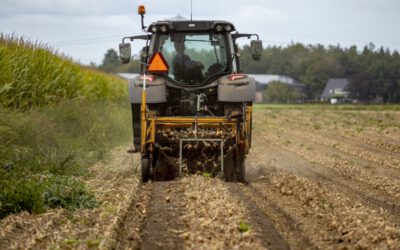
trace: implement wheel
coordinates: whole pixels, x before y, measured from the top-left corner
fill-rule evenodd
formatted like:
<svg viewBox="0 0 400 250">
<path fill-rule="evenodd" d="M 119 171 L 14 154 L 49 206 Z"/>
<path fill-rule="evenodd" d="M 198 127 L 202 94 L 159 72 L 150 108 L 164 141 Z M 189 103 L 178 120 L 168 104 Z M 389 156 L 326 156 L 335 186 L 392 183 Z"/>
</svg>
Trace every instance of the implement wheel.
<svg viewBox="0 0 400 250">
<path fill-rule="evenodd" d="M 143 158 L 141 162 L 141 172 L 142 182 L 145 183 L 149 181 L 150 175 L 150 160 L 146 158 Z"/>
<path fill-rule="evenodd" d="M 244 183 L 245 181 L 245 171 L 246 173 L 245 164 L 245 160 L 243 159 L 239 159 L 242 157 L 239 157 L 238 166 L 238 179 L 237 177 L 238 182 L 240 182 Z"/>
<path fill-rule="evenodd" d="M 245 181 L 245 171 L 246 173 L 245 164 L 245 158 L 244 153 L 239 153 L 238 155 L 230 154 L 226 159 L 225 157 L 224 166 L 224 171 L 225 181 L 230 182 L 240 182 L 244 183 Z"/>
<path fill-rule="evenodd" d="M 237 178 L 237 170 L 235 162 L 233 153 L 232 153 L 224 159 L 224 177 L 226 182 L 235 182 Z"/>
</svg>

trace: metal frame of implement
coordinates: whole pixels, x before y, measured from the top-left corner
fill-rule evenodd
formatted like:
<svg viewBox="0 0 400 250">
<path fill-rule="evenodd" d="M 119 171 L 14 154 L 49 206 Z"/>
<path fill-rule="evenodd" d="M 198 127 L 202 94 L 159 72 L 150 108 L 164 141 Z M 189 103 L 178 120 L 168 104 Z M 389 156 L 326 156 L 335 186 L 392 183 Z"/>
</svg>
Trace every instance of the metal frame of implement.
<svg viewBox="0 0 400 250">
<path fill-rule="evenodd" d="M 149 145 L 149 152 L 154 152 L 155 134 L 157 128 L 172 128 L 177 127 L 181 128 L 198 127 L 203 127 L 216 128 L 220 130 L 224 128 L 229 130 L 232 134 L 237 135 L 237 119 L 229 119 L 222 117 L 153 117 L 141 119 L 144 121 L 145 125 L 142 122 L 142 136 L 141 140 L 142 148 L 142 154 L 147 154 L 147 145 Z M 236 143 L 240 143 L 238 139 L 236 135 Z M 198 139 L 196 138 L 180 138 L 183 139 Z M 207 138 L 197 138 L 204 140 Z"/>
<path fill-rule="evenodd" d="M 155 152 L 155 138 L 156 128 L 179 127 L 183 128 L 186 127 L 193 127 L 197 130 L 198 127 L 207 127 L 216 128 L 220 130 L 225 129 L 229 129 L 231 134 L 235 135 L 236 145 L 240 145 L 244 146 L 246 154 L 249 151 L 250 143 L 247 136 L 251 128 L 252 106 L 246 106 L 244 124 L 243 128 L 238 133 L 237 120 L 232 118 L 222 117 L 149 117 L 146 108 L 146 75 L 144 75 L 143 88 L 142 92 L 141 115 L 141 154 L 144 155 Z M 223 151 L 224 139 L 197 138 L 180 138 L 180 153 L 179 174 L 181 174 L 182 162 L 182 141 L 220 141 L 221 147 L 221 169 L 223 172 Z"/>
</svg>

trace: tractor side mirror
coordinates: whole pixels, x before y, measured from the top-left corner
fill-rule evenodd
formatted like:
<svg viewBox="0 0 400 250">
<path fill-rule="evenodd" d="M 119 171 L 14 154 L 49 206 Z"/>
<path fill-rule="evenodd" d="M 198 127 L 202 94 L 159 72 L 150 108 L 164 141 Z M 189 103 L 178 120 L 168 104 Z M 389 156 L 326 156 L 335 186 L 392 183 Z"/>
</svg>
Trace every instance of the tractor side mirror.
<svg viewBox="0 0 400 250">
<path fill-rule="evenodd" d="M 130 62 L 131 56 L 131 44 L 129 43 L 120 43 L 119 46 L 120 59 L 123 64 L 126 64 Z"/>
<path fill-rule="evenodd" d="M 251 53 L 253 60 L 258 61 L 261 59 L 263 50 L 262 43 L 262 41 L 260 40 L 252 40 L 251 43 Z"/>
</svg>

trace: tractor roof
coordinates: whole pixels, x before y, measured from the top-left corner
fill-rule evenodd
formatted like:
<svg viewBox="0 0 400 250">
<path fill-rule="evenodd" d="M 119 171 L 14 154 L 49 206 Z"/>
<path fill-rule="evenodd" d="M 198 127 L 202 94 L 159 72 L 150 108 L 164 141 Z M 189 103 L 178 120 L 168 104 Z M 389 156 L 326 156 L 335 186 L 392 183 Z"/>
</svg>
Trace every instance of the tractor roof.
<svg viewBox="0 0 400 250">
<path fill-rule="evenodd" d="M 151 23 L 148 28 L 148 32 L 154 32 L 153 28 L 154 26 L 158 27 L 165 26 L 167 27 L 169 31 L 179 31 L 188 32 L 192 31 L 196 32 L 207 31 L 215 30 L 218 24 L 224 27 L 228 25 L 232 28 L 227 32 L 231 32 L 236 30 L 233 24 L 229 22 L 225 21 L 213 20 L 203 20 L 199 21 L 199 20 L 194 21 L 186 20 L 166 20 L 164 21 L 159 21 Z"/>
</svg>

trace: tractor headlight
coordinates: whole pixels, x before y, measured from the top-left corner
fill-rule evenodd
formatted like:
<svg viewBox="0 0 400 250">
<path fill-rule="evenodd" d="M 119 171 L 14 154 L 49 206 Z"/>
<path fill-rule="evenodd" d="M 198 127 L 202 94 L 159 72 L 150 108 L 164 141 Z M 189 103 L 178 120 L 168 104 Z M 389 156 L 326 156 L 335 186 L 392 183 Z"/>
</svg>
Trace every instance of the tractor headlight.
<svg viewBox="0 0 400 250">
<path fill-rule="evenodd" d="M 152 26 L 151 28 L 152 32 L 156 32 L 157 31 L 157 27 L 156 26 Z"/>
<path fill-rule="evenodd" d="M 234 26 L 232 24 L 224 23 L 216 23 L 214 27 L 213 27 L 215 31 L 216 32 L 220 33 L 221 32 L 231 32 L 235 30 Z"/>
</svg>

